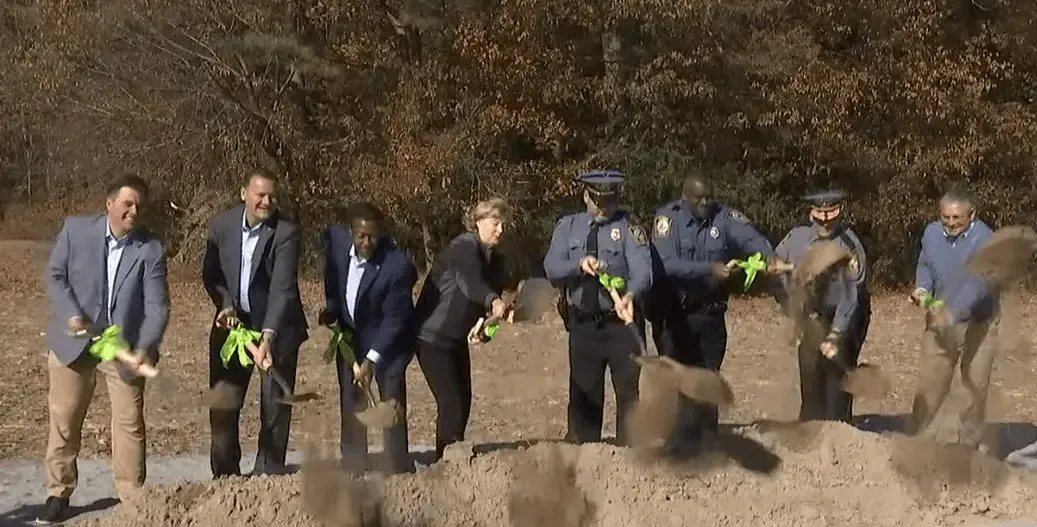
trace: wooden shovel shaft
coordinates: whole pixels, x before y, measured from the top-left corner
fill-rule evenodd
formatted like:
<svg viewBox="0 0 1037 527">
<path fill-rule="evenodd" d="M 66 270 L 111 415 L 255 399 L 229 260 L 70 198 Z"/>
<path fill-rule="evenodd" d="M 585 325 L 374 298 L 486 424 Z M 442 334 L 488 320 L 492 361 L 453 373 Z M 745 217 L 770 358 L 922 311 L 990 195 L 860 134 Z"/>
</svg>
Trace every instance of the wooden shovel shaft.
<svg viewBox="0 0 1037 527">
<path fill-rule="evenodd" d="M 258 351 L 258 346 L 254 342 L 250 341 L 245 344 L 247 349 L 253 357 L 253 358 L 257 355 Z M 268 368 L 262 364 L 257 364 L 260 369 L 265 371 Z"/>
<path fill-rule="evenodd" d="M 265 367 L 257 362 L 257 365 L 261 371 L 270 377 L 282 390 L 285 404 L 294 404 L 296 398 L 293 389 L 289 386 L 287 382 L 273 366 L 271 358 L 267 357 L 268 360 L 271 360 L 271 364 Z M 254 358 L 259 349 L 254 342 L 249 341 L 245 345 Z"/>
<path fill-rule="evenodd" d="M 623 301 L 619 295 L 618 291 L 614 288 L 607 288 L 607 289 L 615 305 L 617 306 Z M 633 319 L 629 320 L 624 319 L 624 323 L 627 325 L 633 324 Z"/>
<path fill-rule="evenodd" d="M 142 363 L 137 371 L 143 376 L 149 378 L 155 378 L 158 374 L 158 370 L 150 364 L 146 363 Z M 116 356 L 117 359 L 122 361 L 128 365 L 135 365 L 137 361 L 133 354 L 129 350 L 123 349 L 118 352 Z"/>
</svg>

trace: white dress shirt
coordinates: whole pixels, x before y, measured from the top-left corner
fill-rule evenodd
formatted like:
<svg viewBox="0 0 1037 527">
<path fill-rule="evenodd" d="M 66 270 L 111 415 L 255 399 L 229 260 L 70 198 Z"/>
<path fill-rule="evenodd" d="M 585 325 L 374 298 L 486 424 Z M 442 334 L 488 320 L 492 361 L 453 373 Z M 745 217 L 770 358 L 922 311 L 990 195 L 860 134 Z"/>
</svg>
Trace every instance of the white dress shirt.
<svg viewBox="0 0 1037 527">
<path fill-rule="evenodd" d="M 346 299 L 346 306 L 351 318 L 356 322 L 355 311 L 355 306 L 359 290 L 360 283 L 368 266 L 368 260 L 357 254 L 355 246 L 351 246 L 350 253 L 350 261 L 347 282 Z M 382 358 L 378 350 L 370 349 L 365 357 L 376 364 Z"/>
<path fill-rule="evenodd" d="M 106 253 L 107 287 L 106 310 L 108 325 L 112 324 L 112 312 L 114 296 L 115 281 L 124 248 L 129 235 L 127 233 L 120 237 L 115 237 L 110 228 L 110 223 L 106 222 Z"/>
</svg>

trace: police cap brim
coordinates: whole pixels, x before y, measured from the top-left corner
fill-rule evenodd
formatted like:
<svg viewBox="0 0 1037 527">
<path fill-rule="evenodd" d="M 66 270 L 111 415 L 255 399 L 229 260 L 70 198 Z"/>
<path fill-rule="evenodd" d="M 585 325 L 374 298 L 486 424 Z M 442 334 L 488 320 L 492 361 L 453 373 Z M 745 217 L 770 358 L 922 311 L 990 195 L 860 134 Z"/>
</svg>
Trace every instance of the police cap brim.
<svg viewBox="0 0 1037 527">
<path fill-rule="evenodd" d="M 618 193 L 622 187 L 624 178 L 620 172 L 615 170 L 598 170 L 585 172 L 579 175 L 576 179 L 578 183 L 582 185 L 593 194 L 600 196 L 605 196 Z"/>
<path fill-rule="evenodd" d="M 841 203 L 843 199 L 843 192 L 836 190 L 829 190 L 804 196 L 804 200 L 814 207 L 827 207 L 837 205 Z"/>
</svg>

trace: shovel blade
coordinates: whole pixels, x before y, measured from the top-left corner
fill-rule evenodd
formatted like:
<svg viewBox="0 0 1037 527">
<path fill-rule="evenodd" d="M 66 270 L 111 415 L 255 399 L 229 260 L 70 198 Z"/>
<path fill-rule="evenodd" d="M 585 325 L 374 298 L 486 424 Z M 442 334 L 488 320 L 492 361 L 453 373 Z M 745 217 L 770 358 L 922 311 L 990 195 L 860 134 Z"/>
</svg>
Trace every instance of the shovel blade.
<svg viewBox="0 0 1037 527">
<path fill-rule="evenodd" d="M 237 407 L 238 403 L 238 390 L 228 382 L 220 381 L 205 394 L 203 396 L 203 404 L 207 407 L 218 410 L 231 410 Z"/>
<path fill-rule="evenodd" d="M 522 282 L 515 297 L 512 322 L 524 322 L 537 320 L 555 304 L 555 290 L 551 282 L 544 278 L 530 278 Z"/>
<path fill-rule="evenodd" d="M 815 242 L 809 247 L 801 260 L 795 267 L 792 273 L 792 281 L 796 286 L 804 287 L 812 283 L 819 276 L 835 265 L 847 262 L 852 257 L 852 253 L 844 248 L 839 242 L 832 240 Z"/>
<path fill-rule="evenodd" d="M 640 357 L 634 356 L 634 361 L 642 367 L 641 379 L 652 384 L 659 383 L 667 383 L 672 385 L 679 393 L 695 401 L 723 408 L 730 406 L 734 403 L 734 394 L 728 382 L 717 372 L 703 368 L 684 365 L 669 357 L 664 356 L 648 357 Z"/>
<path fill-rule="evenodd" d="M 967 260 L 967 272 L 983 276 L 996 287 L 1002 287 L 1023 277 L 1027 269 L 1033 262 L 1034 253 L 1037 249 L 1037 234 L 1032 227 L 1015 225 L 1000 228 L 976 251 Z"/>
<path fill-rule="evenodd" d="M 365 427 L 375 429 L 384 428 L 388 428 L 396 424 L 397 407 L 395 399 L 387 402 L 380 402 L 371 407 L 356 413 L 356 417 Z"/>
<path fill-rule="evenodd" d="M 398 403 L 394 398 L 387 401 L 380 401 L 376 391 L 369 386 L 365 389 L 354 385 L 354 396 L 357 403 L 362 409 L 354 413 L 356 418 L 368 429 L 388 428 L 398 423 Z"/>
<path fill-rule="evenodd" d="M 866 363 L 862 363 L 852 370 L 847 372 L 843 382 L 843 390 L 857 397 L 869 399 L 880 400 L 885 396 L 890 387 L 890 382 L 878 366 Z"/>
<path fill-rule="evenodd" d="M 270 377 L 281 389 L 283 393 L 282 397 L 279 399 L 279 403 L 289 405 L 316 400 L 320 399 L 319 395 L 313 392 L 308 392 L 300 394 L 295 394 L 285 379 L 274 366 L 270 366 L 264 373 Z"/>
</svg>

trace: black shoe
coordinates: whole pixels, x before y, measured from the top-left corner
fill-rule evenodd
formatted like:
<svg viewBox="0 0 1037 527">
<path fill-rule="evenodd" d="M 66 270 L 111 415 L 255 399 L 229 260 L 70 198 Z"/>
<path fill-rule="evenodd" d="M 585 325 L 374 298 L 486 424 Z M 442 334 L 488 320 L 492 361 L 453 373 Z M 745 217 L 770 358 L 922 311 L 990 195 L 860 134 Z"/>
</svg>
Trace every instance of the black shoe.
<svg viewBox="0 0 1037 527">
<path fill-rule="evenodd" d="M 36 525 L 46 525 L 59 524 L 65 519 L 65 515 L 69 506 L 69 499 L 51 496 L 47 499 L 35 521 Z"/>
</svg>

